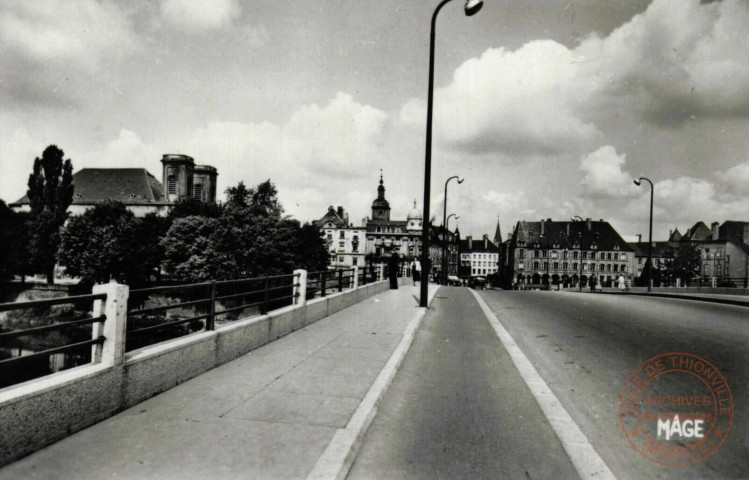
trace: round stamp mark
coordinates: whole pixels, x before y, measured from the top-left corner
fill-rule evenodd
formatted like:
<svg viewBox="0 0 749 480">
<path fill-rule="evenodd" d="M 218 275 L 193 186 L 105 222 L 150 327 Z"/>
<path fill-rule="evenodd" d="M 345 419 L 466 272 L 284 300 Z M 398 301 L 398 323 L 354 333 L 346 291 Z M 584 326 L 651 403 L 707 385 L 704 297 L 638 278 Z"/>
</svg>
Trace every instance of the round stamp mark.
<svg viewBox="0 0 749 480">
<path fill-rule="evenodd" d="M 722 373 L 708 361 L 696 355 L 678 352 L 672 352 L 653 357 L 637 367 L 625 383 L 620 396 L 619 413 L 621 425 L 630 444 L 647 459 L 664 466 L 675 467 L 687 466 L 703 461 L 715 453 L 725 440 L 732 426 L 734 407 L 732 394 L 728 383 Z"/>
</svg>

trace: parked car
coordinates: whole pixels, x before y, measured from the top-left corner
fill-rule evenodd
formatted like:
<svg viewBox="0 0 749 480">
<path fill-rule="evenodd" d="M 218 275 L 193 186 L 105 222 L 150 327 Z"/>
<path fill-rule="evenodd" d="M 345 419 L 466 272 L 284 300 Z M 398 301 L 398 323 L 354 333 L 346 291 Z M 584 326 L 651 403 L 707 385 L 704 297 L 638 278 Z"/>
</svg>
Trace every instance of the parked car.
<svg viewBox="0 0 749 480">
<path fill-rule="evenodd" d="M 486 278 L 484 277 L 479 276 L 475 277 L 471 277 L 468 282 L 468 286 L 471 288 L 478 289 L 485 289 L 486 287 Z"/>
</svg>

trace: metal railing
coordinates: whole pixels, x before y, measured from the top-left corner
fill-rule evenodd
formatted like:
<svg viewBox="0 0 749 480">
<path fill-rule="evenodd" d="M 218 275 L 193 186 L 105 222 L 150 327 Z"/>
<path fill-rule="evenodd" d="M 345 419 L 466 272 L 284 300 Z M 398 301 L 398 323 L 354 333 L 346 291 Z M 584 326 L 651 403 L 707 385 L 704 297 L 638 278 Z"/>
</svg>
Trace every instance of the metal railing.
<svg viewBox="0 0 749 480">
<path fill-rule="evenodd" d="M 327 270 L 315 272 L 309 272 L 307 276 L 307 299 L 312 299 L 318 297 L 324 297 L 332 293 L 340 292 L 354 287 L 354 268 L 346 269 Z M 360 286 L 363 283 L 359 282 Z"/>
<path fill-rule="evenodd" d="M 243 317 L 265 314 L 272 310 L 293 304 L 299 295 L 294 289 L 300 286 L 299 273 L 234 280 L 205 282 L 201 283 L 131 290 L 128 304 L 132 309 L 127 311 L 127 325 L 126 350 L 129 351 L 196 332 L 214 330 L 217 322 L 228 322 L 237 318 L 243 313 Z M 159 304 L 176 298 L 176 302 Z"/>
<path fill-rule="evenodd" d="M 0 329 L 0 347 L 12 356 L 0 360 L 0 388 L 38 376 L 30 368 L 18 369 L 18 365 L 32 362 L 49 361 L 50 356 L 58 354 L 77 354 L 86 358 L 86 364 L 92 361 L 91 350 L 86 348 L 95 345 L 102 345 L 107 338 L 101 335 L 94 337 L 93 326 L 89 332 L 81 331 L 81 327 L 103 322 L 107 319 L 105 315 L 92 316 L 92 301 L 106 299 L 106 294 L 91 294 L 50 299 L 0 304 L 0 312 L 36 310 L 42 318 L 47 317 L 46 321 L 35 321 L 49 324 L 33 327 L 5 331 Z M 71 335 L 59 335 L 58 342 L 62 340 L 63 344 L 36 351 L 32 350 L 27 342 L 20 341 L 25 337 L 31 337 L 66 331 L 73 331 Z M 71 304 L 86 313 L 75 316 L 69 320 L 63 320 L 44 313 L 52 306 Z M 89 338 L 85 340 L 78 340 L 86 334 Z M 13 351 L 17 351 L 19 355 L 13 355 Z M 76 341 L 68 341 L 76 337 Z M 78 365 L 68 365 L 70 367 Z"/>
</svg>

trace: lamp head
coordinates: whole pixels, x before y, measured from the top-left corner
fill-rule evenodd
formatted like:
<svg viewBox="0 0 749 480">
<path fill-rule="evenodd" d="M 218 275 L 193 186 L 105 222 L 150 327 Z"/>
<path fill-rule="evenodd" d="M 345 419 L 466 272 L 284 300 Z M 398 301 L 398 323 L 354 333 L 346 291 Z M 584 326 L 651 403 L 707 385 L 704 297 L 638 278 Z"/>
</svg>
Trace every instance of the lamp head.
<svg viewBox="0 0 749 480">
<path fill-rule="evenodd" d="M 634 180 L 634 184 L 638 186 L 642 185 L 641 184 L 641 181 L 639 180 Z"/>
<path fill-rule="evenodd" d="M 458 178 L 458 184 L 462 184 L 464 180 L 465 179 Z"/>
<path fill-rule="evenodd" d="M 466 0 L 465 8 L 465 12 L 466 16 L 472 16 L 480 11 L 483 5 L 483 0 Z"/>
</svg>

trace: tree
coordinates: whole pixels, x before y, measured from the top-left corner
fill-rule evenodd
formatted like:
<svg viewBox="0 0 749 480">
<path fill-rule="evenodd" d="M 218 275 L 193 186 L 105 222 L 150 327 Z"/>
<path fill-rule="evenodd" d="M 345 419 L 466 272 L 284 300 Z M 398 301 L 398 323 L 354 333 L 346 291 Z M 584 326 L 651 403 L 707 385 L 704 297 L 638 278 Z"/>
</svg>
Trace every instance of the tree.
<svg viewBox="0 0 749 480">
<path fill-rule="evenodd" d="M 298 257 L 297 268 L 303 268 L 309 271 L 320 271 L 326 269 L 330 259 L 330 255 L 327 244 L 323 232 L 314 225 L 306 223 L 300 227 L 299 236 L 299 253 Z"/>
<path fill-rule="evenodd" d="M 30 261 L 33 269 L 45 273 L 48 283 L 54 283 L 54 266 L 56 262 L 56 256 L 60 243 L 60 230 L 67 218 L 67 209 L 72 202 L 74 189 L 72 182 L 72 164 L 69 158 L 63 161 L 64 152 L 55 145 L 51 145 L 44 150 L 41 160 L 38 156 L 34 162 L 32 173 L 29 177 L 27 195 L 30 202 L 31 212 L 28 224 L 29 238 L 28 244 Z"/>
<path fill-rule="evenodd" d="M 674 280 L 678 278 L 681 279 L 682 283 L 688 284 L 694 278 L 700 276 L 701 266 L 701 254 L 697 245 L 687 242 L 681 242 L 673 253 L 673 259 L 666 263 L 664 275 L 668 278 Z"/>
<path fill-rule="evenodd" d="M 69 275 L 81 278 L 81 283 L 88 286 L 97 283 L 103 283 L 113 279 L 131 285 L 136 285 L 144 283 L 152 269 L 139 255 L 141 241 L 148 241 L 138 235 L 143 234 L 139 226 L 140 221 L 121 202 L 108 200 L 94 206 L 82 215 L 71 218 L 62 232 L 58 258 L 61 265 L 65 267 Z"/>
<path fill-rule="evenodd" d="M 231 231 L 222 219 L 194 216 L 175 219 L 167 234 L 161 239 L 161 245 L 164 250 L 164 269 L 177 280 L 184 282 L 199 282 L 209 280 L 220 280 L 236 278 L 238 269 L 232 251 Z"/>
<path fill-rule="evenodd" d="M 28 220 L 28 213 L 24 212 L 15 212 L 6 205 L 4 201 L 0 200 L 0 242 L 0 280 L 11 278 L 16 274 L 23 276 L 26 272 L 27 268 L 27 260 L 26 249 L 27 239 L 25 222 Z"/>
<path fill-rule="evenodd" d="M 183 218 L 190 216 L 201 216 L 213 218 L 219 218 L 222 214 L 222 209 L 221 205 L 214 203 L 209 203 L 190 197 L 181 197 L 170 209 L 167 217 L 169 220 L 169 225 L 174 219 Z"/>
</svg>

